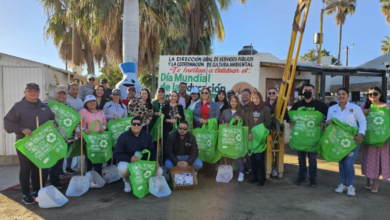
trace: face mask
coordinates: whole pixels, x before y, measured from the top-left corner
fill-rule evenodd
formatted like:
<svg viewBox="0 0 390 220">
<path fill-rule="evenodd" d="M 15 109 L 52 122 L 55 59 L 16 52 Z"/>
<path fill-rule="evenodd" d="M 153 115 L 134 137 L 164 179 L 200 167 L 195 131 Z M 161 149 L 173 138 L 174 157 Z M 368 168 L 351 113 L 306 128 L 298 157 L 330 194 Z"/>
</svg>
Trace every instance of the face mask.
<svg viewBox="0 0 390 220">
<path fill-rule="evenodd" d="M 312 92 L 306 91 L 305 90 L 304 94 L 303 94 L 306 99 L 308 99 L 312 97 Z"/>
</svg>

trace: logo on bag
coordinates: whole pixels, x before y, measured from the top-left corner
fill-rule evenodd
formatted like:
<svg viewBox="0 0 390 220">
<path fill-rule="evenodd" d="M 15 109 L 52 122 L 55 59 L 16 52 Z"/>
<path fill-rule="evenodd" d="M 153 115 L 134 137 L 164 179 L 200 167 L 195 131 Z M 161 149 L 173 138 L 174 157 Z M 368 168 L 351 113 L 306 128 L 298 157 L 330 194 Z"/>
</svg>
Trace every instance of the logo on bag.
<svg viewBox="0 0 390 220">
<path fill-rule="evenodd" d="M 239 141 L 241 141 L 241 135 L 239 134 L 236 135 L 236 140 Z"/>
<path fill-rule="evenodd" d="M 341 142 L 341 144 L 344 148 L 348 148 L 351 144 L 351 141 L 347 139 L 343 139 Z"/>
<path fill-rule="evenodd" d="M 144 174 L 144 178 L 147 178 L 151 176 L 151 171 L 146 171 Z"/>
<path fill-rule="evenodd" d="M 373 122 L 375 123 L 373 124 L 380 125 L 384 123 L 384 119 L 380 117 L 376 117 Z"/>
<path fill-rule="evenodd" d="M 307 127 L 314 127 L 315 125 L 314 121 L 310 121 L 307 123 Z"/>
<path fill-rule="evenodd" d="M 329 144 L 329 141 L 327 140 L 324 141 L 326 142 L 324 143 Z"/>
<path fill-rule="evenodd" d="M 51 133 L 47 135 L 46 138 L 48 142 L 52 143 L 56 140 L 56 136 L 52 133 Z"/>
<path fill-rule="evenodd" d="M 91 157 L 94 157 L 95 156 L 94 152 L 92 155 L 91 153 Z"/>
<path fill-rule="evenodd" d="M 139 186 L 138 189 L 138 190 L 142 190 L 143 186 Z"/>
<path fill-rule="evenodd" d="M 64 119 L 63 124 L 68 127 L 70 127 L 72 123 L 72 120 L 68 118 L 66 119 Z"/>
<path fill-rule="evenodd" d="M 299 133 L 298 132 L 294 132 L 294 135 L 298 135 Z"/>
<path fill-rule="evenodd" d="M 106 140 L 101 140 L 100 142 L 100 146 L 103 148 L 107 147 L 108 143 Z"/>
<path fill-rule="evenodd" d="M 43 160 L 43 163 L 46 164 L 49 160 L 49 158 L 47 158 Z"/>
<path fill-rule="evenodd" d="M 211 145 L 211 140 L 207 140 L 207 146 L 210 147 Z"/>
</svg>

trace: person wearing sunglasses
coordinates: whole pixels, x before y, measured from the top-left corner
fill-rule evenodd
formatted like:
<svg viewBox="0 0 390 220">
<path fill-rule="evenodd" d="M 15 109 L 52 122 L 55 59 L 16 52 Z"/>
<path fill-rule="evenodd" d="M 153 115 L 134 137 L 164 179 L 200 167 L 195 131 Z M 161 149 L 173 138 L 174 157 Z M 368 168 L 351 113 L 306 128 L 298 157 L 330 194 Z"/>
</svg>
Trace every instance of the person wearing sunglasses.
<svg viewBox="0 0 390 220">
<path fill-rule="evenodd" d="M 238 96 L 232 95 L 229 100 L 228 108 L 224 110 L 220 116 L 219 120 L 219 124 L 224 124 L 228 126 L 232 119 L 234 118 L 237 120 L 236 125 L 239 119 L 243 117 L 243 113 L 241 112 L 241 108 Z M 244 157 L 239 157 L 241 158 L 237 158 L 238 171 L 239 171 L 238 181 L 244 181 Z M 233 159 L 229 158 L 227 160 L 227 165 L 232 165 Z"/>
<path fill-rule="evenodd" d="M 378 193 L 378 188 L 379 178 L 381 174 L 384 180 L 388 180 L 390 178 L 389 153 L 389 141 L 380 147 L 376 146 L 362 146 L 361 163 L 361 168 L 362 174 L 366 176 L 366 184 L 365 188 L 373 193 Z M 365 103 L 361 106 L 365 115 L 369 114 L 372 103 L 377 107 L 386 107 L 390 108 L 390 105 L 386 103 L 385 99 L 380 88 L 376 87 L 371 87 L 368 91 L 368 96 Z"/>
<path fill-rule="evenodd" d="M 355 194 L 354 182 L 355 176 L 354 162 L 356 158 L 363 140 L 364 135 L 366 130 L 366 119 L 364 114 L 361 108 L 357 105 L 349 102 L 350 95 L 349 94 L 349 90 L 346 88 L 339 88 L 337 91 L 338 104 L 334 105 L 329 108 L 327 116 L 327 125 L 333 124 L 332 118 L 336 118 L 341 122 L 346 123 L 351 126 L 358 128 L 358 135 L 354 138 L 357 142 L 358 146 L 354 149 L 342 159 L 339 162 L 339 171 L 341 183 L 335 190 L 336 193 L 342 193 L 346 191 L 348 196 L 354 196 Z"/>
<path fill-rule="evenodd" d="M 299 167 L 298 177 L 294 183 L 296 185 L 301 185 L 302 182 L 307 182 L 306 177 L 308 169 L 307 170 L 306 154 L 309 161 L 309 166 L 310 186 L 314 188 L 317 187 L 317 183 L 316 179 L 317 173 L 317 162 L 316 157 L 317 153 L 308 152 L 302 151 L 297 151 Z M 328 107 L 325 103 L 314 98 L 315 91 L 315 87 L 311 84 L 304 84 L 302 91 L 304 98 L 298 102 L 294 103 L 290 110 L 290 111 L 297 110 L 301 107 L 306 107 L 313 108 L 317 111 L 321 112 L 324 116 L 324 121 L 328 113 Z M 290 125 L 290 129 L 294 126 L 289 117 L 287 113 L 286 114 L 287 121 Z M 323 126 L 323 123 L 320 125 Z"/>
<path fill-rule="evenodd" d="M 165 147 L 166 155 L 167 159 L 165 162 L 165 167 L 168 171 L 174 166 L 184 169 L 189 165 L 193 166 L 196 172 L 201 169 L 203 165 L 202 161 L 198 157 L 198 146 L 196 142 L 195 136 L 188 132 L 188 122 L 182 120 L 179 125 L 178 130 L 170 134 L 167 139 Z"/>
<path fill-rule="evenodd" d="M 203 124 L 207 124 L 208 123 L 208 119 L 213 118 L 217 120 L 219 119 L 220 111 L 218 106 L 216 102 L 212 102 L 212 98 L 210 89 L 208 87 L 204 87 L 201 91 L 201 101 L 196 104 L 195 107 L 194 111 L 193 116 L 196 122 L 197 127 L 201 128 Z"/>
<path fill-rule="evenodd" d="M 39 85 L 32 83 L 28 83 L 24 90 L 24 96 L 21 101 L 15 103 L 5 116 L 4 119 L 4 128 L 7 133 L 15 133 L 16 137 L 16 141 L 23 138 L 27 135 L 32 137 L 32 131 L 37 128 L 36 117 L 40 118 L 39 119 L 40 126 L 50 120 L 54 120 L 55 116 L 48 106 L 46 105 L 39 99 L 40 91 Z M 19 175 L 19 180 L 23 196 L 22 201 L 26 204 L 31 204 L 35 203 L 33 197 L 30 193 L 30 181 L 31 179 L 33 191 L 37 194 L 40 188 L 39 168 L 22 153 L 16 148 L 20 166 Z M 8 177 L 2 176 L 3 179 Z"/>
<path fill-rule="evenodd" d="M 95 76 L 93 74 L 89 74 L 87 77 L 87 83 L 81 86 L 79 90 L 79 95 L 80 99 L 84 102 L 85 99 L 87 95 L 92 95 L 94 93 L 95 87 L 94 85 L 95 81 Z"/>
<path fill-rule="evenodd" d="M 130 129 L 119 136 L 117 141 L 115 147 L 113 155 L 114 159 L 119 161 L 117 169 L 119 174 L 122 178 L 124 182 L 124 192 L 131 192 L 131 187 L 129 178 L 130 174 L 128 167 L 128 164 L 142 160 L 147 160 L 147 154 L 144 154 L 142 158 L 140 156 L 142 151 L 146 149 L 150 151 L 150 161 L 156 161 L 156 150 L 153 144 L 153 140 L 151 135 L 146 131 L 142 130 L 142 119 L 139 117 L 134 117 L 131 122 Z M 162 169 L 157 165 L 158 169 L 158 173 L 162 173 Z"/>
</svg>

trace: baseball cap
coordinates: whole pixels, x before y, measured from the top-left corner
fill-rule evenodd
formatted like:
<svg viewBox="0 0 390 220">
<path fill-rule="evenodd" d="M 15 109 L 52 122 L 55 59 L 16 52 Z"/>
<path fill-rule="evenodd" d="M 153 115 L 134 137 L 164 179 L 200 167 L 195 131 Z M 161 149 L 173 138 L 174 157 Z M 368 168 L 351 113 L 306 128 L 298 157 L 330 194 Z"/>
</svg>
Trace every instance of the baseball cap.
<svg viewBox="0 0 390 220">
<path fill-rule="evenodd" d="M 114 89 L 112 92 L 113 96 L 114 94 L 121 95 L 121 91 L 118 89 Z"/>
<path fill-rule="evenodd" d="M 34 83 L 29 83 L 27 84 L 26 85 L 25 90 L 27 90 L 34 89 L 39 91 L 40 89 L 38 84 Z"/>
<path fill-rule="evenodd" d="M 101 80 L 101 83 L 108 83 L 108 80 L 104 78 L 104 79 Z"/>
<path fill-rule="evenodd" d="M 161 87 L 157 90 L 160 91 L 165 92 L 165 88 Z"/>
<path fill-rule="evenodd" d="M 197 93 L 195 94 L 199 93 L 199 89 L 196 87 L 192 87 L 190 93 L 190 94 Z"/>
<path fill-rule="evenodd" d="M 96 77 L 92 74 L 88 74 L 87 79 L 94 78 Z"/>
<path fill-rule="evenodd" d="M 127 90 L 132 90 L 136 91 L 135 87 L 133 86 L 129 86 Z"/>
<path fill-rule="evenodd" d="M 67 89 L 64 87 L 66 86 L 60 85 L 56 87 L 55 92 L 56 93 L 60 92 L 64 92 L 67 93 Z"/>
<path fill-rule="evenodd" d="M 247 88 L 242 91 L 244 92 L 248 92 L 250 94 L 253 92 L 248 88 Z"/>
<path fill-rule="evenodd" d="M 96 97 L 93 95 L 87 95 L 85 99 L 83 104 L 85 105 L 87 102 L 94 100 L 96 101 Z"/>
<path fill-rule="evenodd" d="M 235 93 L 235 91 L 233 90 L 229 90 L 227 93 L 227 94 L 234 95 Z"/>
</svg>

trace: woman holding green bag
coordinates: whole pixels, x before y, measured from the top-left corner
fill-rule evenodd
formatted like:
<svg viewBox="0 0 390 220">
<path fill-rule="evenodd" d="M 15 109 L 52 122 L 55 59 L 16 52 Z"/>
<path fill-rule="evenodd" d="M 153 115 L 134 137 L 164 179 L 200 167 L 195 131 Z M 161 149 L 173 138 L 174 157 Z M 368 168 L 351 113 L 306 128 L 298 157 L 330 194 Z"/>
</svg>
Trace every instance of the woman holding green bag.
<svg viewBox="0 0 390 220">
<path fill-rule="evenodd" d="M 350 97 L 348 89 L 344 88 L 339 88 L 337 91 L 338 104 L 333 106 L 329 108 L 327 116 L 327 125 L 333 124 L 332 118 L 336 118 L 341 122 L 346 123 L 351 126 L 359 129 L 359 132 L 355 139 L 357 142 L 358 146 L 339 162 L 339 171 L 341 183 L 334 191 L 338 193 L 342 193 L 347 190 L 347 195 L 354 196 L 355 194 L 354 181 L 355 175 L 354 162 L 358 153 L 363 140 L 363 136 L 366 130 L 366 119 L 361 108 L 358 106 L 348 101 Z"/>
<path fill-rule="evenodd" d="M 106 127 L 106 123 L 107 121 L 104 112 L 101 110 L 97 109 L 98 105 L 97 100 L 96 102 L 96 97 L 92 95 L 87 95 L 84 102 L 84 108 L 78 113 L 81 115 L 83 124 L 82 125 L 82 129 L 85 133 L 89 135 L 91 131 L 92 125 L 94 121 L 98 120 L 101 122 L 102 126 L 100 129 L 99 126 L 94 126 L 94 131 L 98 131 L 101 134 L 105 131 Z M 102 164 L 92 164 L 91 160 L 87 157 L 87 171 L 88 171 L 92 170 L 92 166 L 94 166 L 94 170 L 102 176 Z M 86 150 L 86 144 L 84 144 L 84 150 Z"/>
<path fill-rule="evenodd" d="M 265 103 L 260 92 L 254 92 L 251 98 L 251 102 L 249 105 L 248 110 L 245 116 L 244 124 L 247 126 L 249 131 L 255 126 L 263 123 L 266 128 L 269 128 L 271 124 L 271 116 L 269 107 Z M 266 177 L 264 159 L 264 152 L 260 153 L 256 153 L 251 155 L 251 162 L 252 166 L 253 178 L 248 182 L 253 183 L 258 183 L 259 186 L 263 186 L 266 181 Z M 258 176 L 258 170 L 260 167 L 260 173 L 261 177 L 259 181 Z M 249 133 L 249 141 L 252 141 L 252 135 L 253 134 Z"/>
<path fill-rule="evenodd" d="M 361 168 L 362 174 L 366 175 L 367 181 L 365 188 L 369 190 L 374 193 L 378 193 L 378 182 L 380 174 L 384 180 L 390 179 L 389 160 L 389 142 L 387 142 L 382 146 L 375 146 L 363 145 L 362 148 Z M 367 99 L 365 103 L 361 106 L 366 117 L 371 111 L 371 107 L 373 104 L 377 108 L 385 107 L 389 108 L 390 106 L 389 104 L 387 104 L 385 99 L 380 88 L 376 87 L 371 87 L 368 91 Z M 375 120 L 373 125 L 371 125 L 375 127 Z M 377 131 L 379 129 L 372 129 Z M 368 125 L 368 130 L 370 127 Z"/>
<path fill-rule="evenodd" d="M 149 125 L 149 129 L 152 129 L 157 120 L 162 114 L 162 110 L 165 105 L 169 104 L 165 97 L 165 89 L 161 87 L 157 91 L 155 99 L 152 102 L 154 113 L 151 123 Z"/>
<path fill-rule="evenodd" d="M 230 122 L 234 117 L 238 122 L 241 117 L 242 119 L 242 114 L 238 97 L 234 95 L 231 95 L 229 103 L 228 108 L 223 111 L 219 119 L 219 124 L 224 124 L 228 126 Z M 239 157 L 241 158 L 237 158 L 237 163 L 239 172 L 238 181 L 240 181 L 240 182 L 244 180 L 244 157 Z M 233 159 L 229 158 L 227 158 L 227 165 L 232 165 Z"/>
<path fill-rule="evenodd" d="M 179 101 L 179 94 L 175 91 L 171 91 L 170 94 L 169 100 L 170 100 L 169 104 L 165 105 L 162 110 L 162 112 L 165 116 L 164 122 L 163 125 L 163 137 L 164 145 L 165 147 L 165 143 L 170 132 L 171 132 L 179 125 L 180 121 L 180 120 L 184 120 L 185 116 L 184 115 L 183 105 L 179 105 L 178 99 Z"/>
</svg>

